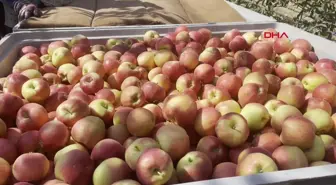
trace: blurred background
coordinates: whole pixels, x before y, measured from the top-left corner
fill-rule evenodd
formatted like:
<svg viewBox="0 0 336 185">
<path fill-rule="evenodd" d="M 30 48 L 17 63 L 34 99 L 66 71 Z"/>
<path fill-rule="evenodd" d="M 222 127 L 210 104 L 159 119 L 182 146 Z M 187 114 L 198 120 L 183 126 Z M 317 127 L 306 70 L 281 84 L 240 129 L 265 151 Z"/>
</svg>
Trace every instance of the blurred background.
<svg viewBox="0 0 336 185">
<path fill-rule="evenodd" d="M 336 41 L 336 0 L 227 0 L 237 4 L 244 7 L 260 13 L 274 18 L 280 22 L 284 22 L 292 25 L 309 32 L 326 38 L 331 40 Z"/>
</svg>

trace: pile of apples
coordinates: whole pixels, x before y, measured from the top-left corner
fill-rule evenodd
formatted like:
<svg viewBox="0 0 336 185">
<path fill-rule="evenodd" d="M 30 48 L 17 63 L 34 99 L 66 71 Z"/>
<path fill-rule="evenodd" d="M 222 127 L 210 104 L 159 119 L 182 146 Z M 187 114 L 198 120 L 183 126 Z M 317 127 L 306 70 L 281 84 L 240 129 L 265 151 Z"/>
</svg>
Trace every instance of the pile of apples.
<svg viewBox="0 0 336 185">
<path fill-rule="evenodd" d="M 336 162 L 336 115 L 334 111 L 336 104 L 336 65 L 334 60 L 318 58 L 310 42 L 304 39 L 290 40 L 286 38 L 268 39 L 253 32 L 241 33 L 237 28 L 221 36 L 213 35 L 206 27 L 193 32 L 184 26 L 178 26 L 174 32 L 161 36 L 154 30 L 147 31 L 141 39 L 108 39 L 106 43 L 93 45 L 89 39 L 82 35 L 76 35 L 71 39 L 42 44 L 38 47 L 28 46 L 21 48 L 19 60 L 14 64 L 11 75 L 0 79 L 0 185 L 140 185 L 154 185 L 173 184 L 294 169 L 312 166 L 327 165 Z M 273 28 L 266 31 L 277 33 Z"/>
</svg>

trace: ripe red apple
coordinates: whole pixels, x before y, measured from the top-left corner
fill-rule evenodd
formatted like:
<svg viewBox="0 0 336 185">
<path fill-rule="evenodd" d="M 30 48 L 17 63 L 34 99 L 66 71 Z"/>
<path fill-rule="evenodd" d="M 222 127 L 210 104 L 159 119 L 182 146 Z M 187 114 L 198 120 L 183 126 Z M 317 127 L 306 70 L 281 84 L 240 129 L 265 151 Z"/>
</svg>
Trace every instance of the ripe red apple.
<svg viewBox="0 0 336 185">
<path fill-rule="evenodd" d="M 186 73 L 186 71 L 183 65 L 178 61 L 169 61 L 164 64 L 162 68 L 162 74 L 167 75 L 171 81 L 175 82 L 182 74 Z"/>
<path fill-rule="evenodd" d="M 244 143 L 247 139 L 249 135 L 249 130 L 247 122 L 245 118 L 239 114 L 237 113 L 229 113 L 219 118 L 216 128 L 216 134 L 219 139 L 226 145 L 230 147 L 236 147 Z"/>
<path fill-rule="evenodd" d="M 246 76 L 252 72 L 251 69 L 250 69 L 247 67 L 240 67 L 235 70 L 235 74 L 243 80 L 244 80 Z"/>
<path fill-rule="evenodd" d="M 221 178 L 232 177 L 236 176 L 236 171 L 237 165 L 235 163 L 229 162 L 224 162 L 215 166 L 214 171 L 213 169 L 212 179 L 217 179 Z"/>
<path fill-rule="evenodd" d="M 25 46 L 21 48 L 20 52 L 20 56 L 22 56 L 28 53 L 33 53 L 39 56 L 41 55 L 40 50 L 33 46 Z"/>
<path fill-rule="evenodd" d="M 138 87 L 134 86 L 131 86 L 127 87 L 121 92 L 120 101 L 123 106 L 136 107 L 141 107 L 145 102 L 145 97 L 144 92 Z"/>
<path fill-rule="evenodd" d="M 234 68 L 244 67 L 248 67 L 251 68 L 253 64 L 256 60 L 256 58 L 248 51 L 236 51 L 238 52 L 234 53 L 233 59 L 234 57 Z"/>
<path fill-rule="evenodd" d="M 225 162 L 228 160 L 228 150 L 217 137 L 213 136 L 205 136 L 198 142 L 196 150 L 204 153 L 208 156 L 214 166 L 220 163 Z"/>
<path fill-rule="evenodd" d="M 241 32 L 237 29 L 233 29 L 231 30 L 226 33 L 225 34 L 221 39 L 223 42 L 225 48 L 228 48 L 230 42 L 237 36 L 241 35 Z"/>
<path fill-rule="evenodd" d="M 51 95 L 45 100 L 44 105 L 44 106 L 48 113 L 54 111 L 56 111 L 57 107 L 62 103 L 67 100 L 68 96 L 66 93 L 62 92 L 57 92 Z"/>
<path fill-rule="evenodd" d="M 321 98 L 318 98 L 312 97 L 308 99 L 306 107 L 306 111 L 308 111 L 314 109 L 321 109 L 327 112 L 331 115 L 332 113 L 332 108 L 330 104 L 325 100 Z"/>
<path fill-rule="evenodd" d="M 293 45 L 289 39 L 287 38 L 279 38 L 274 41 L 273 49 L 274 48 L 275 53 L 280 54 L 287 52 L 289 52 L 293 49 Z"/>
<path fill-rule="evenodd" d="M 146 184 L 164 184 L 169 181 L 171 177 L 174 170 L 174 168 L 172 160 L 168 154 L 164 151 L 160 149 L 156 148 L 152 149 L 150 149 L 146 151 L 139 157 L 136 169 L 136 173 L 138 178 L 141 183 Z"/>
<path fill-rule="evenodd" d="M 243 176 L 269 172 L 278 171 L 278 169 L 277 165 L 274 160 L 270 157 L 264 154 L 260 153 L 253 153 L 248 155 L 239 163 L 238 163 L 236 171 L 236 175 Z"/>
<path fill-rule="evenodd" d="M 45 108 L 38 104 L 34 103 L 30 103 L 23 105 L 20 109 L 17 114 L 16 120 L 16 124 L 19 129 L 23 132 L 31 130 L 37 130 L 41 128 L 48 120 L 48 113 Z"/>
<path fill-rule="evenodd" d="M 142 108 L 137 108 L 135 109 L 134 109 L 128 114 L 126 122 L 127 127 L 129 131 L 133 136 L 142 137 L 149 136 L 151 132 L 155 125 L 155 118 L 153 114 L 149 110 Z"/>
<path fill-rule="evenodd" d="M 289 105 L 290 105 L 294 106 L 300 109 L 304 104 L 305 102 L 305 93 L 303 88 L 299 86 L 293 85 L 289 85 L 285 86 L 282 86 L 279 91 L 277 95 L 277 99 L 282 101 Z"/>
<path fill-rule="evenodd" d="M 6 84 L 7 92 L 10 93 L 11 93 L 17 96 L 22 97 L 21 90 L 24 83 L 29 80 L 28 77 L 25 76 L 19 73 L 13 73 L 7 77 Z"/>
<path fill-rule="evenodd" d="M 262 148 L 266 150 L 271 153 L 277 148 L 282 145 L 280 138 L 281 137 L 277 134 L 272 132 L 267 132 L 269 133 L 264 133 L 259 135 L 253 139 L 253 142 L 252 142 L 254 146 Z"/>
<path fill-rule="evenodd" d="M 335 99 L 336 93 L 336 86 L 331 84 L 323 84 L 314 89 L 313 93 L 313 97 L 318 98 L 324 99 L 325 100 L 333 107 L 335 107 L 336 105 L 336 97 Z"/>
<path fill-rule="evenodd" d="M 194 75 L 196 79 L 201 81 L 201 82 L 205 84 L 208 83 L 212 82 L 215 76 L 215 71 L 213 67 L 211 65 L 207 64 L 201 64 L 197 66 L 194 71 Z"/>
<path fill-rule="evenodd" d="M 221 89 L 226 89 L 230 93 L 231 97 L 236 98 L 238 97 L 238 93 L 240 88 L 242 85 L 242 81 L 238 76 L 233 73 L 226 73 L 219 77 L 219 78 L 216 83 L 216 86 Z"/>
<path fill-rule="evenodd" d="M 202 44 L 197 42 L 191 41 L 193 42 L 189 42 L 185 47 L 184 50 L 188 50 L 189 49 L 194 50 L 199 56 L 200 52 L 201 54 L 204 48 Z"/>
<path fill-rule="evenodd" d="M 245 38 L 239 35 L 235 37 L 230 41 L 229 45 L 229 49 L 234 52 L 235 52 L 249 48 L 249 45 L 245 39 Z"/>
<path fill-rule="evenodd" d="M 13 165 L 12 170 L 13 175 L 16 180 L 24 182 L 29 182 L 42 180 L 43 178 L 47 176 L 48 172 L 49 172 L 50 164 L 48 160 L 43 154 L 37 153 L 26 153 L 28 154 L 23 154 L 16 159 Z"/>
<path fill-rule="evenodd" d="M 312 50 L 312 46 L 309 41 L 308 41 L 304 39 L 296 39 L 292 41 L 292 44 L 294 48 L 303 48 L 309 51 L 310 51 Z"/>
<path fill-rule="evenodd" d="M 207 41 L 207 42 L 205 46 L 205 48 L 212 47 L 218 48 L 223 47 L 224 47 L 223 43 L 219 37 L 213 37 L 211 38 Z"/>
<path fill-rule="evenodd" d="M 206 107 L 208 108 L 203 108 L 198 110 L 197 113 L 195 120 L 195 125 L 194 127 L 197 133 L 201 136 L 208 136 L 215 135 L 215 130 L 217 123 L 217 122 L 221 115 L 215 108 L 211 107 Z"/>
<path fill-rule="evenodd" d="M 183 127 L 191 125 L 193 125 L 197 112 L 197 107 L 196 103 L 189 95 L 183 94 L 178 94 L 176 95 L 171 95 L 167 96 L 164 102 L 163 109 L 163 115 L 166 120 L 169 121 L 173 122 Z"/>
<path fill-rule="evenodd" d="M 201 152 L 195 151 L 191 151 L 181 158 L 178 163 L 176 169 L 177 176 L 180 182 L 184 183 L 187 182 L 206 180 L 210 178 L 212 174 L 212 170 L 213 166 L 211 161 L 207 155 Z"/>
<path fill-rule="evenodd" d="M 280 146 L 273 152 L 272 157 L 274 158 L 278 165 L 280 170 L 286 170 L 300 168 L 307 167 L 308 165 L 308 161 L 304 153 L 299 147 L 293 146 Z"/>
<path fill-rule="evenodd" d="M 153 82 L 145 82 L 141 87 L 141 89 L 147 102 L 154 103 L 162 102 L 165 99 L 166 95 L 165 89 L 160 86 L 157 84 Z"/>
<path fill-rule="evenodd" d="M 186 131 L 186 130 L 179 126 L 174 124 L 167 124 L 159 128 L 155 134 L 155 139 L 160 145 L 161 149 L 168 153 L 173 161 L 177 161 L 181 158 L 188 152 L 190 151 L 190 139 Z"/>
<path fill-rule="evenodd" d="M 212 66 L 213 66 L 216 61 L 220 59 L 221 59 L 221 54 L 219 50 L 217 48 L 213 47 L 209 47 L 205 49 L 199 56 L 199 61 L 203 63 L 208 64 Z"/>
<path fill-rule="evenodd" d="M 308 119 L 302 116 L 293 116 L 293 117 L 286 118 L 282 124 L 282 131 L 280 136 L 281 142 L 285 145 L 296 146 L 302 149 L 308 149 L 312 147 L 314 141 L 316 128 L 315 127 L 313 123 Z"/>
<path fill-rule="evenodd" d="M 96 144 L 105 137 L 105 126 L 104 122 L 100 118 L 93 116 L 87 116 L 77 121 L 73 126 L 71 130 L 71 135 L 73 139 L 77 142 L 82 144 L 89 149 L 93 149 Z"/>
<path fill-rule="evenodd" d="M 253 83 L 249 83 L 244 85 L 239 89 L 238 96 L 238 101 L 239 103 L 243 108 L 246 104 L 251 103 L 257 103 L 264 104 L 267 100 L 267 92 L 263 87 L 258 84 Z"/>
<path fill-rule="evenodd" d="M 272 114 L 271 122 L 271 126 L 279 133 L 280 133 L 282 129 L 282 125 L 285 120 L 290 117 L 295 116 L 302 116 L 302 113 L 296 107 L 289 105 L 280 105 L 275 111 L 273 115 Z"/>
<path fill-rule="evenodd" d="M 268 93 L 270 93 L 274 95 L 276 95 L 278 92 L 280 88 L 281 84 L 281 80 L 278 76 L 271 74 L 266 74 L 265 76 L 268 82 L 269 86 Z"/>
<path fill-rule="evenodd" d="M 212 34 L 212 33 L 209 29 L 205 28 L 201 28 L 197 31 L 200 32 L 202 34 L 203 38 L 203 42 L 200 44 L 204 44 L 205 43 L 211 38 Z"/>
<path fill-rule="evenodd" d="M 192 49 L 185 49 L 181 54 L 179 58 L 179 60 L 186 69 L 190 71 L 194 70 L 199 63 L 198 56 L 199 58 L 199 54 L 195 51 Z"/>
<path fill-rule="evenodd" d="M 98 75 L 100 74 L 94 73 L 88 73 L 80 79 L 80 87 L 83 91 L 89 95 L 95 94 L 97 92 L 102 89 L 103 89 L 104 85 L 104 80 Z"/>
<path fill-rule="evenodd" d="M 56 110 L 56 116 L 57 120 L 61 121 L 61 122 L 70 127 L 74 125 L 77 121 L 84 117 L 89 115 L 90 113 L 90 109 L 88 105 L 88 104 L 81 100 L 77 99 L 70 99 L 65 101 L 58 106 Z"/>
<path fill-rule="evenodd" d="M 270 60 L 272 60 L 274 51 L 271 43 L 270 45 L 269 42 L 265 41 L 257 41 L 259 42 L 255 42 L 251 47 L 250 51 L 253 56 L 257 59 L 264 58 Z"/>
</svg>

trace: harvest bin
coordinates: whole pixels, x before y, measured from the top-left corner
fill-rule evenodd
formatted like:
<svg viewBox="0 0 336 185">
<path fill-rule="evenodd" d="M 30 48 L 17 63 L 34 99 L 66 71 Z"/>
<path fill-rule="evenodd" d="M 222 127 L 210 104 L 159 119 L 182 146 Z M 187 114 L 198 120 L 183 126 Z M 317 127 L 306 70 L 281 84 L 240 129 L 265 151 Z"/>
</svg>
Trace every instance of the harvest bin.
<svg viewBox="0 0 336 185">
<path fill-rule="evenodd" d="M 15 32 L 2 39 L 0 42 L 0 77 L 4 77 L 10 74 L 12 68 L 18 57 L 19 49 L 26 45 L 38 45 L 42 43 L 58 40 L 69 39 L 78 34 L 82 34 L 86 36 L 95 44 L 103 44 L 108 38 L 125 38 L 134 37 L 132 38 L 142 37 L 147 30 L 155 30 L 163 35 L 166 33 L 174 31 L 178 25 L 157 25 L 155 26 L 124 26 L 75 29 L 54 29 L 30 30 Z M 319 185 L 336 184 L 336 165 L 327 165 L 325 166 L 311 167 L 292 170 L 274 172 L 257 175 L 246 176 L 195 182 L 185 184 L 196 185 L 249 185 L 266 184 L 289 185 L 307 185 L 314 184 Z M 213 35 L 223 36 L 228 31 L 232 29 L 238 29 L 242 32 L 253 31 L 260 34 L 264 30 L 268 28 L 274 28 L 281 33 L 286 33 L 290 39 L 302 38 L 307 40 L 312 44 L 317 55 L 321 58 L 325 58 L 336 59 L 336 43 L 320 37 L 311 34 L 286 24 L 282 23 L 271 22 L 265 23 L 231 23 L 199 24 L 185 25 L 191 30 L 197 30 L 200 28 L 209 28 L 213 33 Z"/>
</svg>

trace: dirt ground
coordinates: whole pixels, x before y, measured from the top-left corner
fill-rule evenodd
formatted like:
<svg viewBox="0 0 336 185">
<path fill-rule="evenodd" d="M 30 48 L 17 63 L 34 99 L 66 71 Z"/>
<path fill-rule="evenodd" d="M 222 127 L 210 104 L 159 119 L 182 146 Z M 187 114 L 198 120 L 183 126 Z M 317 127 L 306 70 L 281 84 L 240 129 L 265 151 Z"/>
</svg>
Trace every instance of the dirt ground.
<svg viewBox="0 0 336 185">
<path fill-rule="evenodd" d="M 265 15 L 270 16 L 276 19 L 280 22 L 285 22 L 314 34 L 324 37 L 328 39 L 336 41 L 336 0 L 313 0 L 315 1 L 307 0 L 228 0 L 237 4 L 260 13 Z"/>
</svg>

